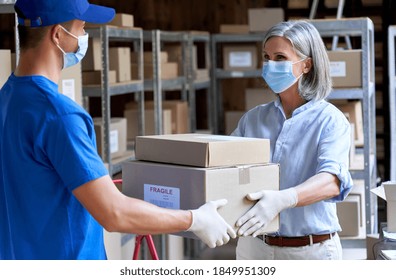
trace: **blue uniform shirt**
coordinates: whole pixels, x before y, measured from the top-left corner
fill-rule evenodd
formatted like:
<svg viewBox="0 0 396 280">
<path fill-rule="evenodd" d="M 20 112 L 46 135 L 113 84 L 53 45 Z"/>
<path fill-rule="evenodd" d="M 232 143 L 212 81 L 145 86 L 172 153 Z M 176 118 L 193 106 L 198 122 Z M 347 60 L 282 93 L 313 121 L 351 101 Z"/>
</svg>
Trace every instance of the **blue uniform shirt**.
<svg viewBox="0 0 396 280">
<path fill-rule="evenodd" d="M 92 119 L 82 108 L 69 98 L 59 93 L 57 84 L 41 76 L 18 77 L 12 74 L 0 92 L 0 255 L 0 259 L 106 259 L 103 241 L 103 229 L 86 210 L 73 195 L 72 191 L 83 184 L 108 174 L 96 149 L 95 136 Z"/>
<path fill-rule="evenodd" d="M 340 181 L 340 195 L 327 201 L 321 201 L 308 206 L 286 209 L 280 213 L 280 228 L 278 234 L 282 236 L 302 236 L 312 234 L 324 234 L 341 230 L 336 213 L 336 205 L 332 202 L 343 201 L 352 188 L 352 180 L 348 168 L 348 163 L 350 144 L 350 124 L 342 113 L 333 105 L 325 101 L 310 101 L 293 111 L 292 118 L 286 119 L 279 99 L 273 102 L 255 107 L 244 115 L 239 122 L 238 126 L 232 135 L 237 136 L 263 138 L 270 139 L 271 162 L 280 164 L 280 190 L 294 187 L 320 172 L 326 172 L 336 175 Z"/>
</svg>

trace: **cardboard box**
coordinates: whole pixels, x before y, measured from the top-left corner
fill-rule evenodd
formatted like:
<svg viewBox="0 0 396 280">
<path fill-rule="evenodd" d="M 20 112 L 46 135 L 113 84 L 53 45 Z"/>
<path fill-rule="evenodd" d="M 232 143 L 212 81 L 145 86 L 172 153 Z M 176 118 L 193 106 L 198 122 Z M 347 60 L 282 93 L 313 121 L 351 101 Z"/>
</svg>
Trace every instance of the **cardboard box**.
<svg viewBox="0 0 396 280">
<path fill-rule="evenodd" d="M 332 78 L 334 88 L 345 88 L 362 87 L 362 50 L 343 50 L 341 51 L 328 51 L 328 54 L 330 62 L 330 75 Z"/>
<path fill-rule="evenodd" d="M 342 230 L 339 234 L 341 237 L 348 236 L 356 236 L 359 234 L 360 220 L 361 219 L 360 212 L 360 201 L 358 196 L 353 194 L 349 194 L 345 200 L 336 204 L 337 210 L 337 214 Z"/>
<path fill-rule="evenodd" d="M 355 136 L 355 145 L 358 147 L 362 147 L 364 144 L 364 137 L 363 120 L 363 116 L 362 105 L 361 101 L 335 100 L 330 101 L 341 111 L 349 116 L 349 120 L 354 126 L 355 132 L 354 130 Z"/>
<path fill-rule="evenodd" d="M 284 21 L 285 17 L 284 16 L 284 10 L 281 8 L 253 8 L 248 10 L 248 18 L 249 28 L 250 32 L 265 32 L 269 30 L 272 26 L 280 22 Z"/>
<path fill-rule="evenodd" d="M 5 50 L 0 50 L 0 66 L 1 64 L 0 71 L 0 89 L 1 89 L 8 79 L 11 74 L 12 71 L 11 66 L 11 50 L 7 50 L 9 49 Z"/>
<path fill-rule="evenodd" d="M 243 115 L 244 115 L 245 111 L 226 111 L 225 114 L 225 134 L 228 135 L 229 135 L 237 128 L 239 120 L 240 120 Z"/>
<path fill-rule="evenodd" d="M 364 6 L 381 6 L 383 4 L 383 0 L 362 0 L 363 7 Z"/>
<path fill-rule="evenodd" d="M 100 38 L 89 38 L 89 46 L 86 54 L 82 60 L 81 65 L 82 63 L 82 71 L 94 71 L 94 70 L 98 71 L 102 70 L 103 66 L 102 65 L 102 54 L 101 43 Z"/>
<path fill-rule="evenodd" d="M 161 63 L 160 66 L 161 75 L 160 76 L 161 79 L 173 79 L 178 78 L 179 73 L 178 70 L 178 64 L 174 62 L 168 62 L 164 63 Z M 145 63 L 143 64 L 144 70 L 144 79 L 153 79 L 153 64 L 151 63 Z M 134 79 L 138 79 L 138 64 L 134 63 L 132 63 L 130 68 L 131 70 L 133 80 Z"/>
<path fill-rule="evenodd" d="M 134 18 L 132 14 L 116 13 L 116 14 L 113 19 L 108 25 L 111 25 L 121 27 L 134 27 Z"/>
<path fill-rule="evenodd" d="M 171 116 L 172 122 L 172 129 L 171 133 L 174 134 L 188 133 L 190 131 L 189 126 L 189 113 L 188 104 L 186 101 L 174 100 L 162 100 L 162 109 L 164 110 L 168 109 L 171 110 L 172 118 Z M 154 101 L 145 101 L 145 109 L 154 109 Z M 125 105 L 125 109 L 136 109 L 137 104 L 134 102 L 130 102 Z"/>
<path fill-rule="evenodd" d="M 277 95 L 268 88 L 246 88 L 245 93 L 245 110 L 247 111 L 259 105 L 268 103 L 276 100 L 277 99 Z"/>
<path fill-rule="evenodd" d="M 183 73 L 185 72 L 184 68 L 185 64 L 185 62 L 191 59 L 191 67 L 193 71 L 197 69 L 198 68 L 197 55 L 197 46 L 195 45 L 192 46 L 192 58 L 189 58 L 189 52 L 185 52 L 185 59 L 183 56 L 183 52 L 181 44 L 169 44 L 163 46 L 162 50 L 168 53 L 168 56 L 169 62 L 176 62 L 178 65 L 178 71 L 179 73 Z"/>
<path fill-rule="evenodd" d="M 309 8 L 309 0 L 288 0 L 287 3 L 287 8 L 290 9 L 305 9 Z"/>
<path fill-rule="evenodd" d="M 194 166 L 203 167 L 228 166 L 232 165 L 268 163 L 270 159 L 270 146 L 269 139 L 265 139 L 241 137 L 236 137 L 220 135 L 194 134 L 173 134 L 169 135 L 140 136 L 136 137 L 136 145 L 135 147 L 136 159 Z"/>
<path fill-rule="evenodd" d="M 387 227 L 386 232 L 396 233 L 396 181 L 386 181 L 388 182 L 383 182 L 381 186 L 370 190 L 372 192 L 386 201 L 387 209 Z"/>
<path fill-rule="evenodd" d="M 139 129 L 138 122 L 139 118 L 137 109 L 129 109 L 124 111 L 124 116 L 127 120 L 127 139 L 134 141 L 135 137 L 139 135 Z M 155 134 L 154 115 L 154 110 L 150 109 L 145 109 L 145 135 L 151 135 Z M 162 116 L 162 126 L 163 134 L 172 134 L 172 119 L 171 110 L 166 109 L 162 111 L 163 118 Z"/>
<path fill-rule="evenodd" d="M 116 76 L 117 78 L 117 82 L 123 82 L 130 81 L 132 80 L 130 62 L 130 48 L 126 47 L 112 47 L 110 48 L 109 49 L 109 69 L 111 70 L 115 70 L 117 74 Z"/>
<path fill-rule="evenodd" d="M 236 166 L 216 168 L 201 168 L 167 164 L 153 163 L 141 161 L 131 161 L 123 163 L 122 169 L 123 179 L 123 192 L 125 195 L 145 200 L 158 206 L 173 209 L 195 209 L 207 202 L 219 199 L 227 199 L 228 203 L 223 207 L 219 208 L 219 212 L 222 216 L 231 226 L 235 226 L 236 221 L 254 204 L 245 198 L 248 193 L 254 192 L 265 189 L 272 190 L 279 190 L 279 165 L 275 164 L 250 165 L 246 166 Z M 279 217 L 276 217 L 266 228 L 268 232 L 278 231 L 279 227 Z M 188 237 L 195 237 L 192 233 L 183 232 L 178 234 Z"/>
<path fill-rule="evenodd" d="M 102 81 L 102 72 L 100 71 L 83 71 L 82 74 L 82 83 L 85 85 L 100 85 Z M 114 70 L 109 70 L 108 75 L 108 81 L 111 85 L 112 84 L 116 83 L 116 71 Z"/>
<path fill-rule="evenodd" d="M 143 60 L 144 64 L 148 64 L 153 63 L 153 53 L 151 52 L 143 52 Z M 165 63 L 168 62 L 168 53 L 163 51 L 161 53 L 160 51 L 160 56 L 159 58 L 161 63 Z M 131 63 L 133 63 L 137 64 L 138 62 L 138 57 L 139 53 L 135 52 L 131 52 Z"/>
<path fill-rule="evenodd" d="M 82 94 L 82 81 L 81 62 L 71 67 L 66 68 L 61 71 L 61 76 L 59 80 L 58 86 L 59 92 L 67 96 L 81 106 L 83 105 Z"/>
<path fill-rule="evenodd" d="M 258 68 L 257 49 L 256 45 L 247 45 L 243 46 L 239 45 L 228 45 L 223 47 L 223 68 L 226 70 L 236 71 L 253 70 L 257 70 Z"/>
<path fill-rule="evenodd" d="M 209 76 L 209 71 L 210 73 L 209 69 L 203 68 L 201 69 L 196 69 L 193 74 L 194 75 L 193 78 L 198 81 L 202 80 L 206 80 L 210 79 Z"/>
<path fill-rule="evenodd" d="M 374 260 L 376 259 L 375 250 L 375 245 L 379 243 L 381 241 L 380 236 L 378 233 L 373 233 L 375 234 L 367 234 L 366 239 L 366 250 L 367 260 Z"/>
<path fill-rule="evenodd" d="M 110 153 L 112 159 L 122 156 L 127 152 L 127 136 L 126 132 L 127 128 L 127 122 L 125 118 L 111 118 L 110 125 Z M 96 137 L 97 147 L 99 155 L 103 158 L 102 151 L 102 118 L 94 118 L 94 126 Z"/>
<path fill-rule="evenodd" d="M 249 32 L 249 25 L 235 24 L 221 24 L 220 27 L 220 33 L 231 34 L 248 34 Z"/>
</svg>

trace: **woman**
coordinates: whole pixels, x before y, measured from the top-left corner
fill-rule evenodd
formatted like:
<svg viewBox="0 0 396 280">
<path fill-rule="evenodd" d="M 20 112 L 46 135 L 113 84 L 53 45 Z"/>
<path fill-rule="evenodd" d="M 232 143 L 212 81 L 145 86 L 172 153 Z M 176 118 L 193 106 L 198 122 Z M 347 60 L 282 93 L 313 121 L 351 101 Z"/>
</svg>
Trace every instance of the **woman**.
<svg viewBox="0 0 396 280">
<path fill-rule="evenodd" d="M 276 101 L 256 107 L 245 114 L 232 134 L 236 136 L 268 138 L 271 144 L 271 161 L 280 164 L 280 191 L 265 191 L 249 194 L 247 198 L 256 202 L 255 206 L 240 218 L 237 223 L 239 238 L 237 248 L 237 259 L 342 259 L 342 249 L 337 232 L 341 230 L 336 213 L 336 202 L 344 200 L 352 188 L 352 181 L 348 168 L 348 160 L 350 145 L 350 125 L 343 113 L 324 99 L 329 95 L 332 86 L 326 49 L 319 33 L 312 24 L 304 21 L 292 21 L 278 23 L 269 30 L 263 42 L 263 70 L 262 75 L 267 84 L 278 97 Z M 265 234 L 265 225 L 280 213 L 280 227 L 278 232 Z"/>
</svg>

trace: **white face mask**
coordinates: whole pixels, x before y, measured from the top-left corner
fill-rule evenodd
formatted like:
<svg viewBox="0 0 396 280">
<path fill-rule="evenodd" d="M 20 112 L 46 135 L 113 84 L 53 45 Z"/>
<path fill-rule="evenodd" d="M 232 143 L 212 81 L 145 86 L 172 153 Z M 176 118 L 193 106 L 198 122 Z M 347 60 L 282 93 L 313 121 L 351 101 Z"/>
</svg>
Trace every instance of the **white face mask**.
<svg viewBox="0 0 396 280">
<path fill-rule="evenodd" d="M 62 51 L 63 55 L 63 69 L 75 65 L 81 61 L 85 55 L 87 51 L 88 47 L 88 32 L 83 35 L 78 37 L 68 31 L 62 26 L 61 26 L 63 30 L 71 36 L 78 40 L 78 49 L 76 53 L 66 53 L 57 43 L 57 47 Z"/>
<path fill-rule="evenodd" d="M 304 60 L 305 59 L 300 60 L 295 62 L 287 61 L 277 61 L 269 60 L 263 63 L 262 76 L 268 85 L 272 90 L 274 92 L 278 94 L 286 90 L 292 86 L 302 75 L 302 73 L 299 77 L 295 77 L 293 73 L 293 65 Z"/>
</svg>

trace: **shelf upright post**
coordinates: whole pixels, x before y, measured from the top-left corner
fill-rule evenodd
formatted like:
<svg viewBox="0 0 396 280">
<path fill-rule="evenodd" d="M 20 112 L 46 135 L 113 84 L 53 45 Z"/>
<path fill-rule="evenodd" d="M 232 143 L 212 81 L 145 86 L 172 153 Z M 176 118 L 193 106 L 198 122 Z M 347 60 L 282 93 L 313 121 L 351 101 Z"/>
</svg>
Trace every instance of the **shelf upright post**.
<svg viewBox="0 0 396 280">
<path fill-rule="evenodd" d="M 104 144 L 106 143 L 110 143 L 110 121 L 111 117 L 110 110 L 111 106 L 110 105 L 111 100 L 110 95 L 110 89 L 108 76 L 109 70 L 109 38 L 108 33 L 107 26 L 100 26 L 100 37 L 102 52 L 102 66 L 101 93 L 101 99 L 102 121 L 102 133 L 104 141 L 102 147 L 102 155 L 104 155 L 103 160 L 108 163 L 109 174 L 113 174 L 112 171 L 111 155 L 110 144 Z"/>
<path fill-rule="evenodd" d="M 396 30 L 396 26 L 388 26 L 388 64 L 389 86 L 389 98 L 390 130 L 390 180 L 396 181 L 396 82 L 396 76 L 395 69 L 396 65 L 395 56 L 395 46 Z"/>
<path fill-rule="evenodd" d="M 153 88 L 154 112 L 155 134 L 159 135 L 163 134 L 162 113 L 162 88 L 161 79 L 160 54 L 161 49 L 160 44 L 161 42 L 160 35 L 161 37 L 160 30 L 152 30 L 152 42 L 153 64 Z"/>
</svg>

